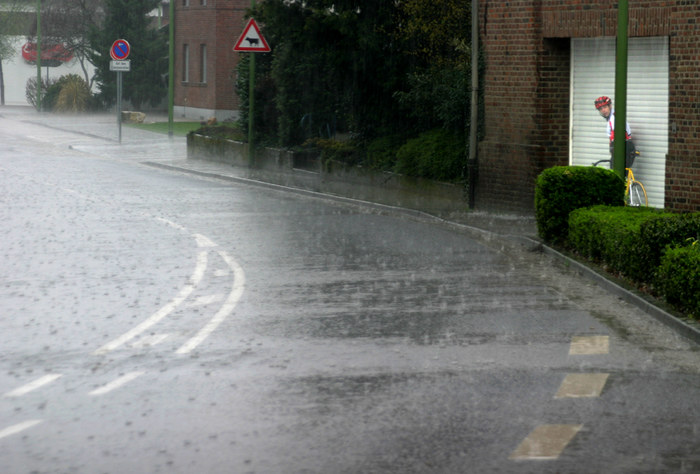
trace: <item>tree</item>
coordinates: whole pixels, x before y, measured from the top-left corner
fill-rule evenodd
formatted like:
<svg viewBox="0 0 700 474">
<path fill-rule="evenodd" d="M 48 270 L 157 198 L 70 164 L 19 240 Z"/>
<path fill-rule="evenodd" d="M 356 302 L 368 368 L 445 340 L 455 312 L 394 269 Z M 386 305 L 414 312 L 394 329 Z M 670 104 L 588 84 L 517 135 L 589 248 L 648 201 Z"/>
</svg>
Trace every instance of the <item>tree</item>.
<svg viewBox="0 0 700 474">
<path fill-rule="evenodd" d="M 273 47 L 273 53 L 260 62 L 269 62 L 270 78 L 276 89 L 274 100 L 279 113 L 277 134 L 282 145 L 298 144 L 308 137 L 349 130 L 367 136 L 380 134 L 382 129 L 389 127 L 406 128 L 402 124 L 406 115 L 399 111 L 391 94 L 406 80 L 408 58 L 402 54 L 397 43 L 386 33 L 395 30 L 397 17 L 394 2 L 380 2 L 369 0 L 307 0 L 303 2 L 284 0 L 266 0 L 257 7 L 254 15 L 263 26 L 264 33 Z"/>
<path fill-rule="evenodd" d="M 88 39 L 90 31 L 101 23 L 104 17 L 104 0 L 53 0 L 49 1 L 43 0 L 42 5 L 41 17 L 42 25 L 42 43 L 47 45 L 54 44 L 62 45 L 73 54 L 80 64 L 86 84 L 91 86 L 94 78 L 89 76 L 87 66 L 90 61 L 90 55 L 91 51 Z"/>
<path fill-rule="evenodd" d="M 407 48 L 403 53 L 415 59 L 412 70 L 408 77 L 408 88 L 394 92 L 396 97 L 422 129 L 437 127 L 463 132 L 469 123 L 471 69 L 472 51 L 470 46 L 471 26 L 470 4 L 461 0 L 404 0 L 397 5 L 402 18 L 399 28 L 393 33 Z"/>
<path fill-rule="evenodd" d="M 131 102 L 136 109 L 140 109 L 143 104 L 148 103 L 152 106 L 157 105 L 167 93 L 167 88 L 163 78 L 167 74 L 168 62 L 167 36 L 165 30 L 158 30 L 157 25 L 153 25 L 148 14 L 159 6 L 160 0 L 104 0 L 105 15 L 101 24 L 90 29 L 89 44 L 92 51 L 89 55 L 90 60 L 96 67 L 96 81 L 99 85 L 101 99 L 108 104 L 114 103 L 116 96 L 116 74 L 109 69 L 110 59 L 109 50 L 116 39 L 126 39 L 131 47 L 131 71 L 123 74 L 123 98 Z"/>
</svg>

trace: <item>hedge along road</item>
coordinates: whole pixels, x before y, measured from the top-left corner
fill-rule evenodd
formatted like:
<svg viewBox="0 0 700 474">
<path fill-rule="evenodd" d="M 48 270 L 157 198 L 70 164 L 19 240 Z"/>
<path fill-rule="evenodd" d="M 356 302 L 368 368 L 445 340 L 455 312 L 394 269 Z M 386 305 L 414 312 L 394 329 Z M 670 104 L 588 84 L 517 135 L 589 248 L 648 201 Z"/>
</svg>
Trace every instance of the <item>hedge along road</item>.
<svg viewBox="0 0 700 474">
<path fill-rule="evenodd" d="M 452 229 L 399 215 L 279 191 L 144 167 L 139 163 L 168 158 L 182 143 L 126 136 L 124 145 L 0 118 L 0 163 L 3 225 L 1 278 L 0 455 L 4 472 L 46 471 L 299 472 L 651 472 L 697 469 L 699 358 L 696 347 L 609 294 L 566 271 L 541 254 L 480 243 Z M 178 353 L 190 341 L 199 341 L 188 353 Z"/>
</svg>

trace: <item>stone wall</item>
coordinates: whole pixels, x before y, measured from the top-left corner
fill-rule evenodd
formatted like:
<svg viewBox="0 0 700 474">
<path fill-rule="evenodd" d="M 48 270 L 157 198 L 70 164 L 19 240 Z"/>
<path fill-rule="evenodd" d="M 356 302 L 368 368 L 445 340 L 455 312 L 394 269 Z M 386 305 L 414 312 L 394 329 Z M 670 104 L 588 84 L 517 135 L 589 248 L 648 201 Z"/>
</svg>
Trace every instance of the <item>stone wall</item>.
<svg viewBox="0 0 700 474">
<path fill-rule="evenodd" d="M 268 148 L 259 148 L 256 152 L 254 163 L 250 163 L 247 143 L 190 134 L 187 139 L 187 151 L 188 159 L 200 159 L 229 164 L 242 171 L 246 178 L 354 199 L 413 209 L 438 215 L 453 212 L 467 210 L 467 203 L 463 186 L 459 185 L 403 176 L 394 173 L 380 172 L 354 167 L 349 167 L 337 162 L 327 163 L 323 166 L 318 158 L 282 149 Z"/>
</svg>

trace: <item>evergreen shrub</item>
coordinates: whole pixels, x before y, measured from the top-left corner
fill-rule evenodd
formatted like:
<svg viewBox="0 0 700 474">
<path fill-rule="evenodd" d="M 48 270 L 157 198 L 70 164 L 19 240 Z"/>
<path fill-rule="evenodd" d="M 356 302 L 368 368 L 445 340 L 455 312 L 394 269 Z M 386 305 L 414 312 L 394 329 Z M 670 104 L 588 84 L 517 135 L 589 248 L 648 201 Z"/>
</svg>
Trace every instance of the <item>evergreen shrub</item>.
<svg viewBox="0 0 700 474">
<path fill-rule="evenodd" d="M 650 282 L 658 264 L 658 258 L 654 263 L 648 254 L 648 246 L 642 242 L 641 229 L 644 224 L 661 212 L 653 208 L 639 207 L 619 207 L 597 206 L 592 208 L 584 208 L 575 210 L 570 214 L 569 223 L 568 244 L 576 251 L 586 258 L 605 263 L 612 271 L 619 272 L 636 281 L 643 282 Z"/>
<path fill-rule="evenodd" d="M 550 168 L 543 171 L 538 177 L 535 190 L 535 200 L 536 222 L 539 236 L 549 243 L 564 243 L 567 239 L 569 227 L 568 223 L 569 215 L 573 210 L 602 204 L 621 207 L 624 203 L 624 181 L 612 171 L 603 168 L 586 166 L 563 166 Z"/>
<path fill-rule="evenodd" d="M 397 152 L 397 161 L 395 167 L 396 172 L 405 175 L 443 181 L 457 181 L 463 177 L 463 168 L 466 162 L 466 148 L 463 135 L 444 129 L 435 129 L 421 134 L 416 138 L 407 141 Z"/>
<path fill-rule="evenodd" d="M 655 268 L 659 266 L 663 254 L 669 246 L 677 246 L 682 245 L 689 239 L 700 240 L 700 213 L 686 213 L 682 214 L 674 213 L 660 213 L 643 223 L 640 229 L 640 235 L 645 254 L 648 260 L 647 264 L 649 268 Z"/>
<path fill-rule="evenodd" d="M 690 246 L 668 248 L 662 258 L 657 277 L 657 285 L 668 302 L 696 318 L 700 317 L 700 245 L 696 239 Z"/>
</svg>

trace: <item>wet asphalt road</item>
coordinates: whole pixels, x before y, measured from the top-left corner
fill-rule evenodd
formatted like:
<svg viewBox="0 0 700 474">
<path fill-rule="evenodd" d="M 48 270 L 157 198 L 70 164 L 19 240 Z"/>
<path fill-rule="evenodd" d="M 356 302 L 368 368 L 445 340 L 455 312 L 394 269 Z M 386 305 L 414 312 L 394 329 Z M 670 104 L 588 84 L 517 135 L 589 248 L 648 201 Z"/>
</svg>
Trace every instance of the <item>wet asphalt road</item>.
<svg viewBox="0 0 700 474">
<path fill-rule="evenodd" d="M 478 241 L 453 229 L 406 216 L 281 191 L 154 168 L 141 163 L 182 159 L 185 143 L 126 128 L 124 144 L 64 131 L 75 124 L 65 119 L 48 128 L 0 112 L 0 258 L 0 472 L 271 473 L 700 472 L 700 355 L 696 346 L 539 253 L 522 248 Z"/>
</svg>

